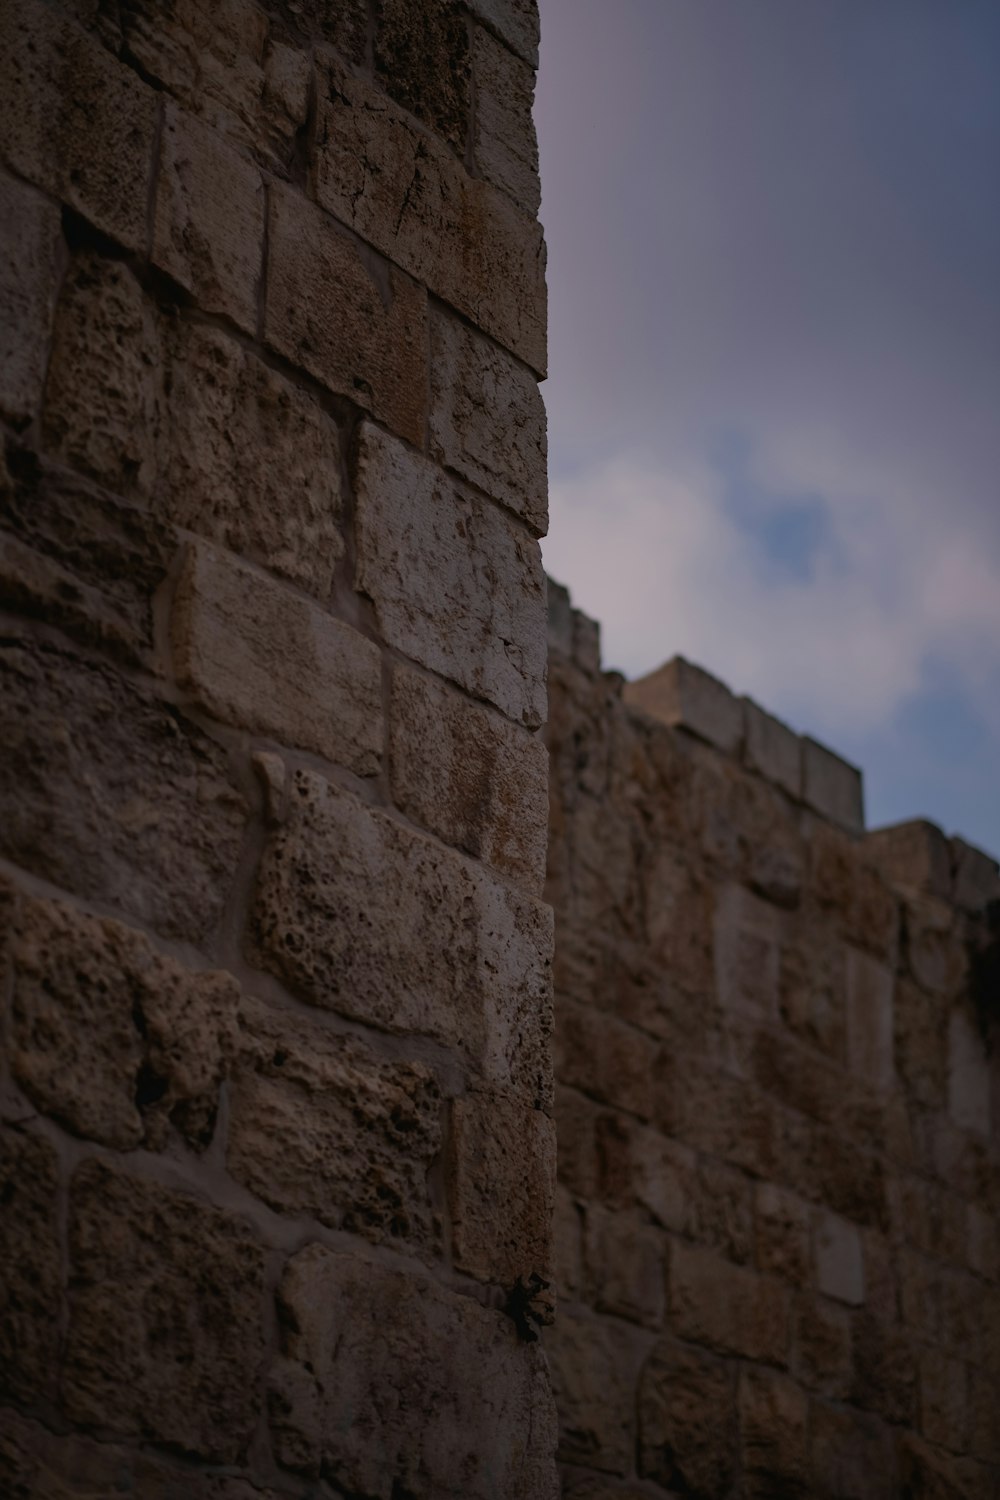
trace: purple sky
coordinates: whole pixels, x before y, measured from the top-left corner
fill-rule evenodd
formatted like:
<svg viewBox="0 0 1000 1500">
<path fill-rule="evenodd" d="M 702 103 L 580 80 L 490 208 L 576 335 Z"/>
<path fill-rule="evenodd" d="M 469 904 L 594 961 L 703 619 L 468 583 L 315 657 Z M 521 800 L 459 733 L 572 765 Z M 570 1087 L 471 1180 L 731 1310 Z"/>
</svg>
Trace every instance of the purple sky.
<svg viewBox="0 0 1000 1500">
<path fill-rule="evenodd" d="M 994 0 L 544 0 L 537 112 L 549 257 L 551 535 L 544 548 L 547 567 L 604 626 L 605 662 L 638 676 L 679 650 L 865 767 L 870 826 L 922 814 L 1000 854 L 1000 5 Z"/>
</svg>

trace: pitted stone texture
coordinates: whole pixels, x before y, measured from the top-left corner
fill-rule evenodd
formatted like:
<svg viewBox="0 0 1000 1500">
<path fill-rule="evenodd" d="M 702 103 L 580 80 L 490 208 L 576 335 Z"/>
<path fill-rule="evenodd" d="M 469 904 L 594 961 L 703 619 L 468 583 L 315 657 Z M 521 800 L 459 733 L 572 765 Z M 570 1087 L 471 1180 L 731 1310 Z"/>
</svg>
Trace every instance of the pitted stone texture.
<svg viewBox="0 0 1000 1500">
<path fill-rule="evenodd" d="M 434 1250 L 440 1230 L 428 1193 L 427 1174 L 441 1147 L 440 1093 L 433 1074 L 424 1064 L 380 1061 L 360 1040 L 335 1034 L 295 1013 L 281 1012 L 247 999 L 242 1008 L 240 1056 L 230 1087 L 227 1162 L 230 1173 L 280 1214 L 313 1216 L 331 1227 L 423 1251 Z"/>
<path fill-rule="evenodd" d="M 584 1216 L 584 1253 L 590 1297 L 598 1311 L 654 1328 L 662 1324 L 665 1295 L 665 1257 L 666 1237 L 657 1229 L 647 1226 L 640 1217 L 619 1211 L 609 1211 L 597 1204 L 588 1204 Z"/>
<path fill-rule="evenodd" d="M 535 375 L 497 344 L 439 308 L 431 314 L 430 455 L 521 516 L 534 533 L 544 535 L 548 525 L 546 413 Z"/>
<path fill-rule="evenodd" d="M 731 1265 L 712 1253 L 677 1242 L 671 1248 L 669 1280 L 669 1316 L 671 1328 L 682 1337 L 722 1352 L 780 1366 L 786 1362 L 788 1349 L 789 1293 L 781 1284 L 744 1268 Z"/>
<path fill-rule="evenodd" d="M 747 1368 L 740 1373 L 739 1402 L 744 1492 L 748 1500 L 804 1500 L 810 1493 L 808 1418 L 809 1398 L 792 1380 L 770 1371 Z"/>
<path fill-rule="evenodd" d="M 47 879 L 88 898 L 104 900 L 169 936 L 196 940 L 209 932 L 218 920 L 236 864 L 246 811 L 220 748 L 172 708 L 100 668 L 58 652 L 8 646 L 0 655 L 5 710 L 0 777 L 0 848 L 6 856 Z"/>
<path fill-rule="evenodd" d="M 322 211 L 278 183 L 269 188 L 270 238 L 264 335 L 266 342 L 337 394 L 343 394 L 412 443 L 423 446 L 427 411 L 426 370 L 427 313 L 426 292 L 396 268 L 377 265 Z"/>
<path fill-rule="evenodd" d="M 153 262 L 192 293 L 202 310 L 225 315 L 249 333 L 256 332 L 258 283 L 261 274 L 264 234 L 264 189 L 258 169 L 203 123 L 170 103 L 166 105 L 161 140 L 152 251 Z"/>
<path fill-rule="evenodd" d="M 28 1403 L 53 1395 L 58 1366 L 62 1288 L 55 1152 L 46 1140 L 4 1128 L 0 1133 L 0 1302 L 0 1395 Z"/>
<path fill-rule="evenodd" d="M 743 705 L 722 682 L 678 655 L 651 674 L 625 685 L 623 694 L 625 701 L 666 724 L 680 726 L 726 752 L 736 753 L 743 738 Z"/>
<path fill-rule="evenodd" d="M 541 196 L 538 172 L 538 147 L 532 115 L 535 81 L 534 69 L 500 43 L 486 30 L 477 28 L 473 40 L 472 55 L 476 95 L 473 148 L 477 165 L 483 176 L 506 193 L 529 213 L 537 213 Z"/>
<path fill-rule="evenodd" d="M 393 796 L 400 809 L 448 842 L 509 875 L 533 895 L 539 895 L 544 878 L 548 785 L 548 758 L 543 743 L 494 713 L 473 703 L 424 676 L 398 665 L 392 675 L 390 773 Z"/>
<path fill-rule="evenodd" d="M 863 792 L 861 772 L 824 746 L 805 736 L 802 740 L 802 796 L 804 801 L 818 812 L 853 835 L 861 835 L 864 829 Z"/>
<path fill-rule="evenodd" d="M 552 1098 L 547 1036 L 551 1026 L 550 976 L 551 916 L 549 909 L 493 879 L 484 870 L 407 829 L 314 774 L 300 771 L 292 779 L 288 820 L 272 837 L 262 859 L 252 918 L 256 950 L 265 966 L 285 979 L 309 1002 L 391 1032 L 423 1034 L 460 1050 L 488 1082 L 510 1088 L 525 1103 L 547 1105 Z"/>
<path fill-rule="evenodd" d="M 369 0 L 340 0 L 331 6 L 330 0 L 267 0 L 266 8 L 271 16 L 275 34 L 280 33 L 296 43 L 304 39 L 328 44 L 357 66 L 365 65 L 369 25 Z"/>
<path fill-rule="evenodd" d="M 554 1122 L 539 1110 L 528 1108 L 498 1092 L 467 1095 L 453 1102 L 449 1182 L 456 1265 L 481 1281 L 507 1287 L 552 1281 L 552 1238 L 553 1194 L 556 1172 L 556 1143 Z"/>
<path fill-rule="evenodd" d="M 174 598 L 172 641 L 177 679 L 215 718 L 337 761 L 361 775 L 374 775 L 380 767 L 383 737 L 381 660 L 377 646 L 347 625 L 231 556 L 203 544 L 189 546 Z"/>
<path fill-rule="evenodd" d="M 802 796 L 801 775 L 802 752 L 800 738 L 778 719 L 767 713 L 747 697 L 742 699 L 745 719 L 744 759 L 749 768 L 756 771 L 780 787 L 796 800 Z"/>
<path fill-rule="evenodd" d="M 459 157 L 464 156 L 470 113 L 470 78 L 468 24 L 459 0 L 440 0 L 430 9 L 420 0 L 377 0 L 374 36 L 374 70 L 376 79 L 399 104 L 419 118 L 452 147 Z"/>
<path fill-rule="evenodd" d="M 542 375 L 546 368 L 546 306 L 544 242 L 539 224 L 490 183 L 470 176 L 448 147 L 419 128 L 415 121 L 369 84 L 353 76 L 331 55 L 326 58 L 320 76 L 314 188 L 319 204 Z"/>
<path fill-rule="evenodd" d="M 639 1451 L 638 1468 L 643 1477 L 674 1491 L 706 1500 L 728 1493 L 737 1473 L 737 1434 L 734 1372 L 719 1360 L 666 1340 L 656 1345 L 644 1366 L 638 1390 Z"/>
<path fill-rule="evenodd" d="M 0 415 L 19 426 L 30 420 L 37 410 L 46 366 L 56 286 L 57 256 L 61 231 L 59 209 L 29 187 L 0 172 Z"/>
<path fill-rule="evenodd" d="M 544 1360 L 538 1348 L 519 1343 L 512 1322 L 421 1277 L 397 1272 L 313 1244 L 299 1253 L 289 1264 L 278 1292 L 284 1347 L 270 1381 L 271 1426 L 276 1455 L 284 1466 L 315 1477 L 319 1473 L 344 1489 L 380 1500 L 403 1494 L 446 1500 L 494 1500 L 498 1496 L 517 1496 L 519 1500 L 556 1500 L 555 1419 Z"/>
<path fill-rule="evenodd" d="M 560 1308 L 556 1323 L 545 1339 L 560 1422 L 559 1459 L 566 1463 L 585 1465 L 606 1473 L 623 1475 L 631 1471 L 635 1441 L 635 1389 L 648 1336 L 608 1319 L 600 1318 L 568 1308 Z"/>
<path fill-rule="evenodd" d="M 264 1341 L 261 1327 L 265 1258 L 246 1222 L 192 1197 L 91 1161 L 79 1167 L 71 1183 L 69 1327 L 63 1381 L 65 1403 L 74 1420 L 116 1433 L 167 1443 L 222 1463 L 238 1463 L 244 1456 L 258 1420 Z"/>
<path fill-rule="evenodd" d="M 538 64 L 539 20 L 537 0 L 470 0 L 470 9 L 474 15 L 484 22 L 511 48 L 535 68 Z"/>
<path fill-rule="evenodd" d="M 109 919 L 87 916 L 66 904 L 21 897 L 12 930 L 11 1071 L 38 1108 L 79 1135 L 120 1150 L 163 1145 L 171 1122 L 194 1148 L 207 1144 L 214 1128 L 219 1086 L 235 1041 L 239 989 L 225 973 L 191 973 L 155 951 L 145 936 Z"/>
<path fill-rule="evenodd" d="M 490 702 L 516 721 L 536 728 L 545 717 L 545 585 L 537 543 L 491 504 L 455 488 L 429 461 L 369 425 L 362 430 L 357 466 L 358 588 L 372 599 L 382 632 L 389 644 Z"/>
<path fill-rule="evenodd" d="M 145 249 L 148 188 L 151 173 L 157 97 L 135 74 L 42 0 L 6 0 L 0 14 L 0 95 L 5 101 L 0 133 L 0 154 L 21 175 L 55 195 L 102 231 L 135 252 Z"/>
</svg>

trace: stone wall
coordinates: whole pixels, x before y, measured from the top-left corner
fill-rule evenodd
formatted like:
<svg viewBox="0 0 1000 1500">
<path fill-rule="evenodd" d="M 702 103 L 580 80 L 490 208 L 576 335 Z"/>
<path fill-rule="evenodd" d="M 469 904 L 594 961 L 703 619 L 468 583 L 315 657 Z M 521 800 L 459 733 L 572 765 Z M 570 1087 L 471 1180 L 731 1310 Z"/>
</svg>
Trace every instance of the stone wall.
<svg viewBox="0 0 1000 1500">
<path fill-rule="evenodd" d="M 542 902 L 546 806 L 544 585 L 537 538 L 546 525 L 544 258 L 531 108 L 538 32 L 534 0 L 5 0 L 0 12 L 0 407 L 2 420 L 0 862 L 3 916 L 0 1227 L 0 1493 L 13 1496 L 241 1500 L 282 1495 L 541 1500 L 554 1492 L 555 1416 L 535 1326 L 547 1319 L 554 1136 L 551 1114 L 551 912 Z"/>
<path fill-rule="evenodd" d="M 593 1500 L 686 1497 L 989 1500 L 1000 1492 L 1000 1058 L 1000 879 L 993 861 L 922 822 L 864 835 L 859 774 L 679 658 L 637 684 L 600 671 L 597 627 L 552 589 L 549 730 L 552 764 L 548 894 L 556 910 L 556 1054 L 559 1161 L 556 1244 L 559 1315 L 551 1344 L 560 1413 L 564 1493 Z"/>
</svg>

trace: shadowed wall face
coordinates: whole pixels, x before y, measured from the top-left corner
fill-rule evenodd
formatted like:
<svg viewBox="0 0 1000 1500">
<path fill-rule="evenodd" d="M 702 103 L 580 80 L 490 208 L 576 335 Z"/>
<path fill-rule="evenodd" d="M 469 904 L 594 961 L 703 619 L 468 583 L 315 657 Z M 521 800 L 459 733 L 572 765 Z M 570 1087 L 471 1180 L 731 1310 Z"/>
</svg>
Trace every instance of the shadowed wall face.
<svg viewBox="0 0 1000 1500">
<path fill-rule="evenodd" d="M 1 1490 L 20 1495 L 172 1494 L 217 1500 L 300 1494 L 552 1498 L 555 1428 L 547 1371 L 533 1332 L 547 1318 L 554 1150 L 549 1049 L 551 913 L 541 900 L 546 796 L 544 586 L 537 539 L 546 526 L 544 257 L 532 116 L 538 20 L 532 0 L 156 3 L 10 1 L 0 15 L 0 582 L 3 616 L 0 853 L 3 899 Z"/>
<path fill-rule="evenodd" d="M 559 1154 L 556 1247 L 559 1316 L 549 1345 L 560 1413 L 564 1493 L 600 1500 L 652 1497 L 956 1497 L 990 1500 L 1000 1479 L 996 1392 L 1000 1368 L 1000 1117 L 995 964 L 1000 877 L 992 859 L 920 822 L 863 835 L 859 773 L 680 658 L 637 684 L 600 671 L 597 627 L 553 588 L 550 669 L 551 824 L 547 893 L 556 910 L 556 1063 Z"/>
</svg>

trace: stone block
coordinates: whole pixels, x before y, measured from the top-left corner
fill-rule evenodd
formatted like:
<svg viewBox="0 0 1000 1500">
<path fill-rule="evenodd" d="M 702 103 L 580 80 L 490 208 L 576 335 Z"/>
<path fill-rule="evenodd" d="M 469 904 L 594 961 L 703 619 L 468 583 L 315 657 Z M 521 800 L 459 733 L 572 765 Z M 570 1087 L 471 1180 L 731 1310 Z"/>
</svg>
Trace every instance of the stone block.
<svg viewBox="0 0 1000 1500">
<path fill-rule="evenodd" d="M 773 904 L 763 901 L 742 887 L 726 884 L 717 894 L 714 930 L 715 986 L 719 1004 L 724 1010 L 762 1021 L 776 1018 L 778 1009 L 782 929 L 780 917 Z"/>
<path fill-rule="evenodd" d="M 560 1424 L 558 1456 L 562 1462 L 582 1465 L 607 1473 L 625 1475 L 632 1469 L 635 1440 L 635 1392 L 642 1360 L 649 1341 L 648 1335 L 623 1327 L 620 1323 L 585 1312 L 563 1308 L 545 1341 Z"/>
<path fill-rule="evenodd" d="M 189 1196 L 128 1175 L 95 1160 L 77 1169 L 71 1184 L 69 1321 L 63 1377 L 64 1402 L 72 1419 L 85 1425 L 171 1445 L 221 1463 L 240 1463 L 259 1420 L 261 1369 L 265 1354 L 262 1314 L 265 1256 L 245 1221 Z"/>
<path fill-rule="evenodd" d="M 757 1497 L 761 1500 L 801 1500 L 810 1494 L 808 1420 L 809 1398 L 792 1380 L 770 1371 L 748 1367 L 741 1371 L 739 1379 L 739 1405 L 742 1460 L 743 1491 L 747 1497 Z"/>
<path fill-rule="evenodd" d="M 535 375 L 496 343 L 441 309 L 433 310 L 431 322 L 431 399 L 429 432 L 431 456 L 520 516 L 536 535 L 544 535 L 548 525 L 546 413 Z"/>
<path fill-rule="evenodd" d="M 265 342 L 337 394 L 345 396 L 412 443 L 423 447 L 427 414 L 427 294 L 401 271 L 376 264 L 325 214 L 288 187 L 273 182 L 269 189 L 269 248 L 264 326 Z"/>
<path fill-rule="evenodd" d="M 511 1289 L 518 1285 L 531 1288 L 537 1281 L 550 1286 L 553 1280 L 552 1251 L 553 1196 L 556 1173 L 556 1140 L 554 1123 L 547 1115 L 496 1091 L 484 1094 L 471 1093 L 454 1101 L 452 1107 L 448 1178 L 455 1265 L 480 1281 Z"/>
<path fill-rule="evenodd" d="M 857 843 L 832 825 L 817 821 L 809 827 L 810 891 L 830 913 L 840 932 L 851 942 L 882 959 L 894 963 L 897 955 L 899 923 L 898 900 L 882 875 L 868 860 L 865 846 Z"/>
<path fill-rule="evenodd" d="M 592 1302 L 596 1310 L 656 1329 L 662 1323 L 665 1301 L 665 1260 L 666 1238 L 662 1232 L 643 1224 L 637 1217 L 619 1212 L 609 1212 L 598 1204 L 586 1205 L 584 1220 L 584 1257 Z"/>
<path fill-rule="evenodd" d="M 926 991 L 939 997 L 938 1003 L 946 1005 L 963 988 L 969 959 L 958 915 L 950 904 L 936 899 L 916 896 L 906 901 L 903 907 L 902 947 L 906 968 L 913 979 Z"/>
<path fill-rule="evenodd" d="M 154 219 L 152 261 L 192 294 L 202 311 L 225 315 L 248 333 L 256 333 L 264 238 L 264 188 L 259 170 L 204 123 L 169 102 L 165 106 Z"/>
<path fill-rule="evenodd" d="M 313 1244 L 289 1261 L 278 1290 L 283 1346 L 270 1380 L 271 1429 L 276 1455 L 283 1466 L 378 1500 L 405 1494 L 463 1495 L 463 1500 L 491 1500 L 498 1494 L 526 1500 L 555 1500 L 557 1486 L 553 1460 L 557 1426 L 543 1357 L 538 1347 L 521 1344 L 510 1320 L 419 1275 L 406 1274 Z"/>
<path fill-rule="evenodd" d="M 811 1243 L 811 1213 L 809 1207 L 796 1197 L 769 1183 L 758 1183 L 755 1190 L 755 1260 L 758 1270 L 781 1277 L 796 1287 L 804 1287 L 811 1278 L 812 1268 Z"/>
<path fill-rule="evenodd" d="M 847 955 L 847 989 L 846 993 L 848 1065 L 853 1075 L 878 1092 L 886 1093 L 894 1082 L 894 976 L 889 968 L 856 949 L 850 948 Z"/>
<path fill-rule="evenodd" d="M 854 1372 L 851 1315 L 846 1308 L 824 1298 L 805 1294 L 796 1299 L 793 1314 L 791 1371 L 804 1387 L 835 1400 L 846 1400 L 851 1394 L 854 1382 Z"/>
<path fill-rule="evenodd" d="M 916 1423 L 917 1395 L 917 1346 L 908 1328 L 892 1320 L 892 1307 L 870 1307 L 854 1315 L 852 1335 L 854 1375 L 850 1397 L 853 1403 L 878 1415 L 888 1422 L 909 1426 Z"/>
<path fill-rule="evenodd" d="M 63 1273 L 61 1264 L 57 1164 L 54 1150 L 46 1140 L 4 1128 L 0 1134 L 0 1265 L 0 1395 L 27 1404 L 55 1395 L 61 1334 Z"/>
<path fill-rule="evenodd" d="M 657 1087 L 656 1066 L 661 1050 L 660 1044 L 637 1029 L 604 1012 L 565 1001 L 561 1003 L 555 1036 L 557 1075 L 562 1083 L 575 1087 L 602 1102 L 649 1120 L 653 1115 Z"/>
<path fill-rule="evenodd" d="M 814 1242 L 816 1279 L 819 1290 L 827 1296 L 855 1306 L 862 1304 L 865 1299 L 865 1278 L 861 1239 L 857 1228 L 836 1215 L 827 1213 L 818 1216 L 814 1228 Z"/>
<path fill-rule="evenodd" d="M 468 24 L 459 0 L 441 0 L 430 10 L 418 0 L 379 0 L 373 43 L 374 76 L 388 94 L 448 143 L 459 158 L 464 157 L 471 113 L 471 87 Z"/>
<path fill-rule="evenodd" d="M 317 754 L 367 777 L 376 774 L 380 767 L 384 734 L 380 651 L 374 643 L 322 609 L 226 553 L 201 543 L 188 547 L 174 598 L 171 633 L 176 679 L 214 718 Z"/>
<path fill-rule="evenodd" d="M 581 1212 L 569 1191 L 563 1184 L 557 1183 L 555 1190 L 553 1232 L 553 1256 L 558 1300 L 575 1300 L 583 1294 L 584 1274 Z"/>
<path fill-rule="evenodd" d="M 892 1440 L 886 1427 L 876 1419 L 852 1410 L 832 1407 L 824 1402 L 812 1401 L 810 1408 L 811 1469 L 809 1495 L 817 1500 L 893 1500 L 899 1495 Z"/>
<path fill-rule="evenodd" d="M 470 0 L 470 11 L 480 20 L 489 26 L 506 45 L 534 67 L 538 66 L 539 21 L 537 0 Z"/>
<path fill-rule="evenodd" d="M 945 1009 L 938 998 L 929 996 L 915 985 L 905 980 L 898 980 L 894 996 L 895 1066 L 898 1077 L 912 1100 L 925 1108 L 940 1109 L 946 1105 L 948 1054 L 946 1035 L 947 1017 Z"/>
<path fill-rule="evenodd" d="M 273 833 L 262 859 L 251 917 L 258 958 L 310 1003 L 391 1032 L 430 1036 L 462 1051 L 477 1075 L 531 1105 L 547 1106 L 552 1098 L 547 1044 L 551 1023 L 551 910 L 499 882 L 482 869 L 365 805 L 312 772 L 298 771 L 292 779 L 288 822 Z"/>
<path fill-rule="evenodd" d="M 994 1500 L 996 1493 L 996 1469 L 987 1467 L 968 1458 L 960 1457 L 924 1443 L 911 1434 L 902 1433 L 897 1443 L 899 1492 L 916 1500 Z M 992 1430 L 996 1430 L 995 1418 L 991 1418 Z"/>
<path fill-rule="evenodd" d="M 720 680 L 682 657 L 676 656 L 655 671 L 625 685 L 623 695 L 625 702 L 668 725 L 681 727 L 730 755 L 737 753 L 743 740 L 744 730 L 743 705 Z"/>
<path fill-rule="evenodd" d="M 368 0 L 340 0 L 332 7 L 328 0 L 269 0 L 270 14 L 280 21 L 283 30 L 297 42 L 304 40 L 319 42 L 333 47 L 356 66 L 363 67 L 366 62 L 370 12 Z"/>
<path fill-rule="evenodd" d="M 678 1335 L 717 1351 L 779 1366 L 787 1363 L 789 1336 L 789 1292 L 780 1282 L 731 1264 L 712 1253 L 676 1241 L 671 1248 L 669 1272 L 669 1324 Z"/>
<path fill-rule="evenodd" d="M 674 1492 L 707 1499 L 728 1493 L 736 1477 L 738 1465 L 734 1374 L 730 1365 L 666 1339 L 655 1346 L 644 1365 L 638 1389 L 638 1469 L 643 1478 Z"/>
<path fill-rule="evenodd" d="M 743 697 L 745 739 L 743 747 L 744 763 L 752 770 L 765 777 L 797 800 L 802 796 L 802 752 L 800 738 L 782 722 L 764 711 L 751 699 Z"/>
<path fill-rule="evenodd" d="M 985 1041 L 974 1020 L 966 1011 L 956 1009 L 951 1014 L 948 1025 L 948 1106 L 951 1117 L 961 1128 L 989 1136 L 991 1128 L 991 1069 Z"/>
<path fill-rule="evenodd" d="M 332 1032 L 295 1014 L 245 999 L 241 1014 L 241 1042 L 230 1086 L 227 1166 L 231 1175 L 281 1215 L 306 1216 L 373 1241 L 425 1252 L 435 1248 L 440 1230 L 429 1194 L 428 1173 L 441 1148 L 441 1095 L 433 1074 L 422 1062 L 380 1061 L 361 1040 Z"/>
<path fill-rule="evenodd" d="M 889 881 L 895 885 L 915 890 L 943 900 L 949 899 L 951 892 L 951 852 L 947 838 L 937 826 L 924 819 L 916 819 L 871 831 L 865 837 L 865 850 Z"/>
<path fill-rule="evenodd" d="M 387 642 L 428 668 L 454 680 L 475 696 L 486 698 L 509 717 L 535 729 L 545 717 L 545 587 L 538 546 L 520 527 L 488 502 L 456 488 L 433 464 L 377 429 L 366 424 L 361 433 L 356 474 L 358 558 L 357 587 L 373 601 L 379 627 Z"/>
<path fill-rule="evenodd" d="M 573 613 L 570 594 L 567 588 L 546 575 L 547 605 L 547 619 L 549 650 L 559 652 L 568 657 L 572 655 L 573 641 Z"/>
<path fill-rule="evenodd" d="M 163 1146 L 170 1122 L 194 1148 L 205 1147 L 213 1132 L 221 1080 L 234 1047 L 239 994 L 235 981 L 220 972 L 189 972 L 155 950 L 144 935 L 109 919 L 88 916 L 67 904 L 21 897 L 13 924 L 10 1062 L 12 1074 L 35 1105 L 74 1133 L 119 1150 Z"/>
<path fill-rule="evenodd" d="M 57 278 L 57 256 L 62 234 L 58 208 L 29 187 L 0 172 L 0 415 L 19 428 L 29 422 L 37 412 L 47 362 Z"/>
<path fill-rule="evenodd" d="M 920 1432 L 930 1442 L 957 1451 L 967 1451 L 969 1436 L 969 1371 L 966 1365 L 937 1349 L 921 1348 L 918 1357 L 919 1421 Z"/>
<path fill-rule="evenodd" d="M 477 28 L 473 35 L 472 56 L 476 103 L 474 119 L 473 150 L 477 166 L 482 176 L 506 193 L 528 213 L 537 214 L 541 196 L 538 172 L 538 148 L 532 113 L 535 84 L 534 69 L 496 40 L 488 31 Z"/>
<path fill-rule="evenodd" d="M 515 880 L 533 895 L 539 895 L 544 881 L 548 803 L 548 758 L 544 743 L 497 714 L 470 701 L 424 675 L 396 665 L 392 673 L 390 720 L 390 778 L 393 797 L 399 809 L 452 845 L 476 857 Z"/>
<path fill-rule="evenodd" d="M 574 609 L 572 613 L 573 648 L 573 658 L 576 665 L 589 676 L 595 676 L 601 671 L 601 640 L 599 623 L 580 610 Z"/>
<path fill-rule="evenodd" d="M 864 833 L 864 820 L 862 774 L 859 770 L 822 745 L 808 737 L 801 739 L 802 753 L 802 797 L 808 806 L 852 835 L 859 836 Z"/>
<path fill-rule="evenodd" d="M 168 936 L 195 941 L 209 933 L 219 919 L 238 858 L 246 810 L 221 749 L 173 708 L 103 669 L 51 649 L 29 649 L 11 645 L 2 652 L 4 727 L 0 776 L 0 851 L 23 867 L 86 898 L 105 901 Z"/>
<path fill-rule="evenodd" d="M 814 926 L 800 928 L 793 940 L 784 942 L 781 948 L 779 982 L 779 1013 L 782 1021 L 794 1035 L 832 1060 L 843 1064 L 846 1057 L 846 962 L 845 949 L 828 930 Z"/>
<path fill-rule="evenodd" d="M 957 905 L 971 912 L 979 912 L 991 902 L 1000 900 L 1000 867 L 994 858 L 956 836 L 950 840 L 953 875 L 952 880 L 952 898 Z"/>
<path fill-rule="evenodd" d="M 17 173 L 49 192 L 130 251 L 145 251 L 148 200 L 158 95 L 97 42 L 41 0 L 8 0 L 0 13 L 0 94 L 5 100 L 0 132 L 0 154 Z"/>
<path fill-rule="evenodd" d="M 992 1375 L 975 1369 L 969 1371 L 969 1449 L 974 1456 L 996 1466 L 1000 1466 L 1000 1437 L 996 1417 L 996 1386 L 995 1371 Z M 950 1446 L 955 1447 L 954 1436 Z"/>
<path fill-rule="evenodd" d="M 329 55 L 320 76 L 313 186 L 318 204 L 543 376 L 545 372 L 546 336 L 545 254 L 541 226 L 486 180 L 470 177 L 448 146 L 423 132 L 414 120 Z"/>
</svg>

